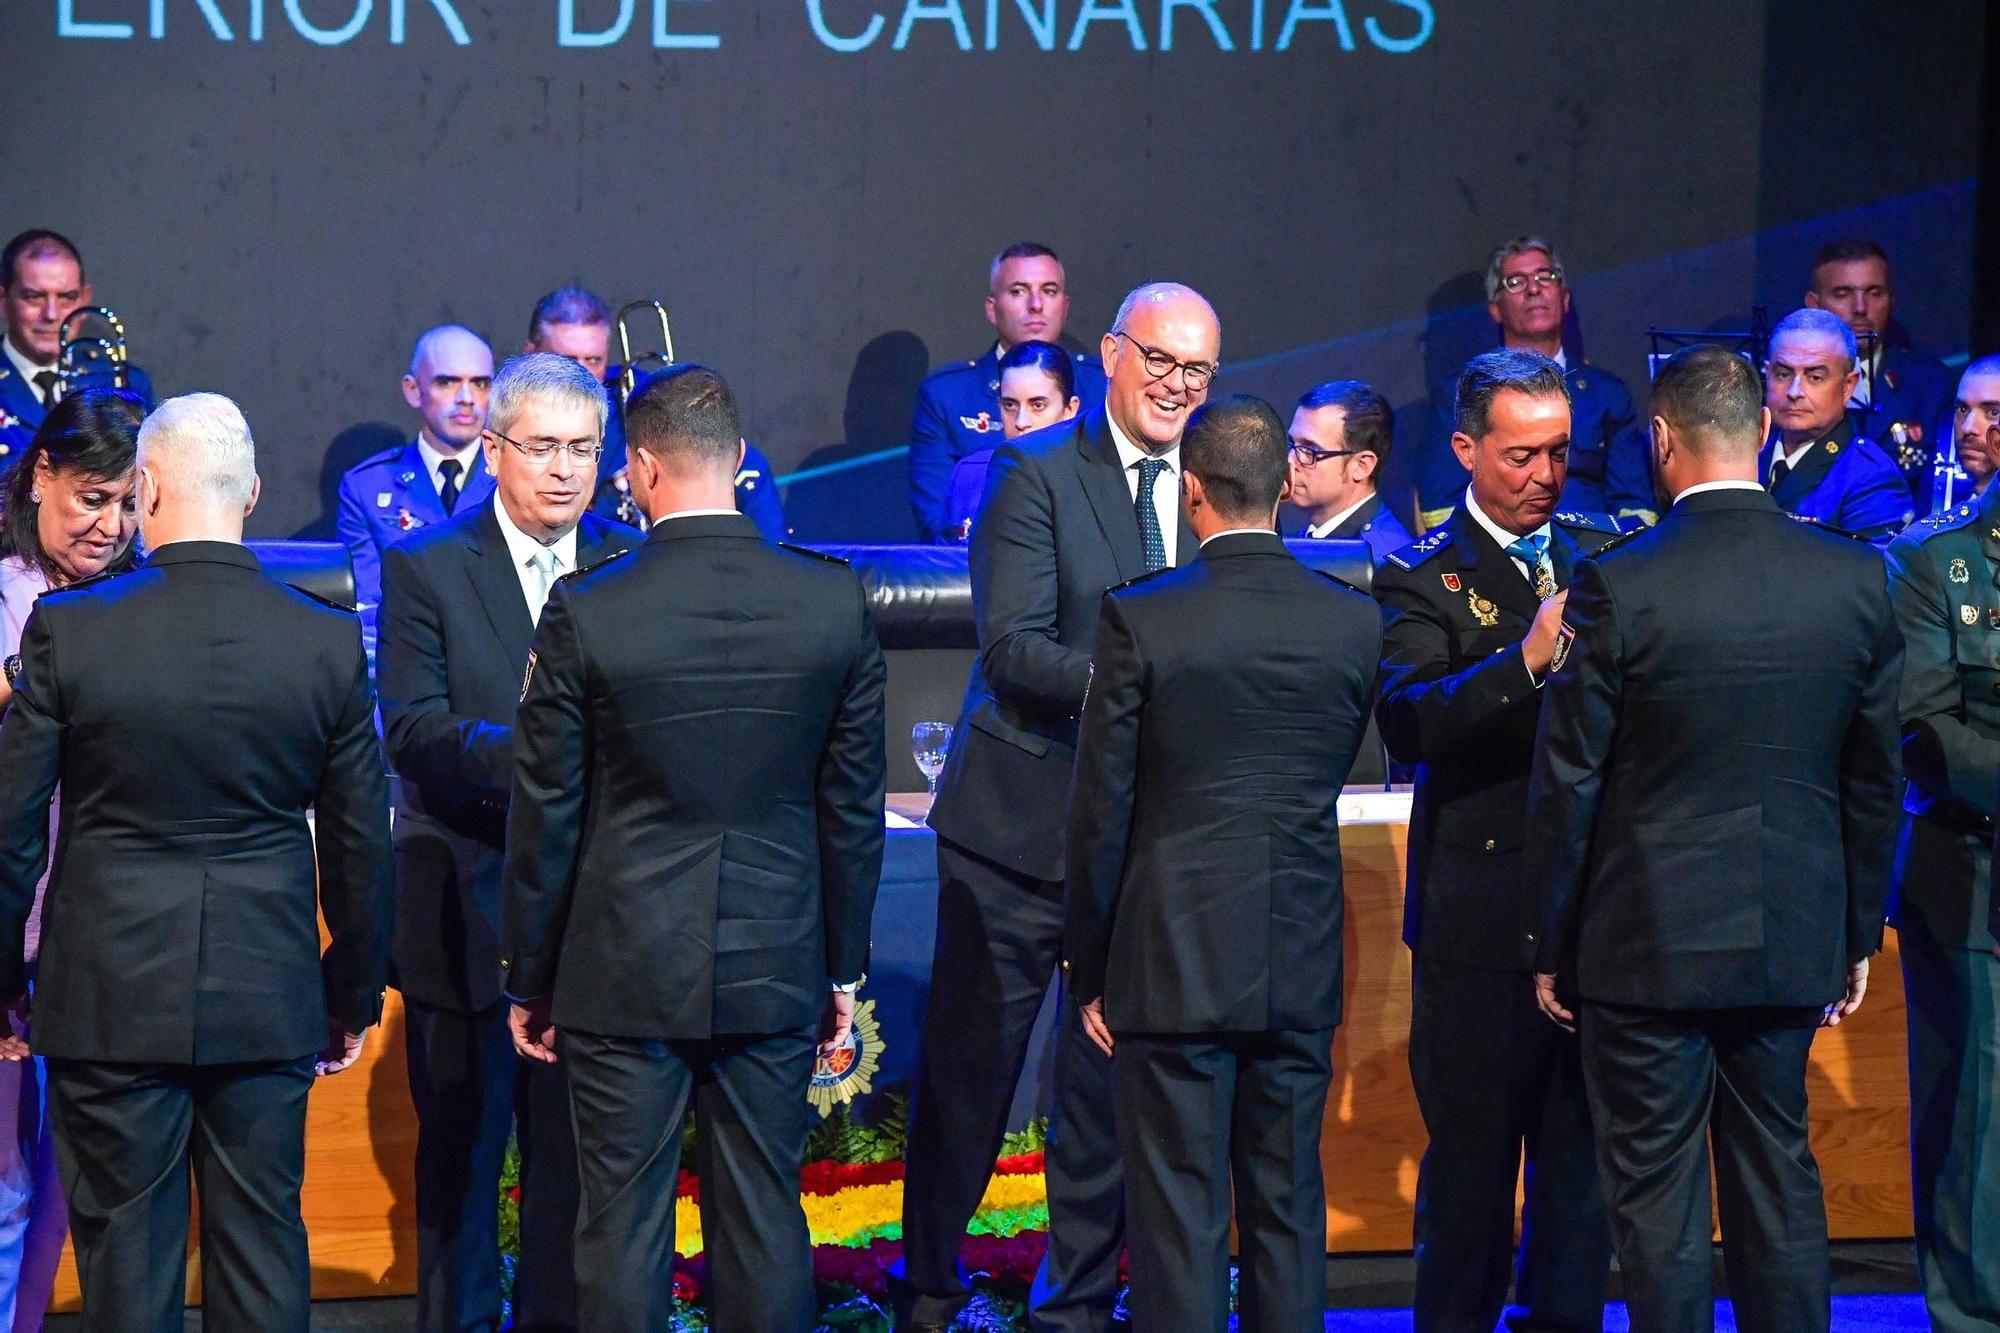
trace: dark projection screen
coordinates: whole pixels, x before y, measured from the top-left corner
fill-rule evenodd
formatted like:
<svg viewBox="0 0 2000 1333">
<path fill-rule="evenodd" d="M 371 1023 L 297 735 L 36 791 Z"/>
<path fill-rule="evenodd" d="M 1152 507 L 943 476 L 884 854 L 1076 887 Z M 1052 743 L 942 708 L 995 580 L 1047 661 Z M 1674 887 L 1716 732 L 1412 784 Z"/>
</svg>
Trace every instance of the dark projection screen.
<svg viewBox="0 0 2000 1333">
<path fill-rule="evenodd" d="M 1590 356 L 1639 383 L 1646 323 L 1743 325 L 1753 304 L 1796 305 L 1812 249 L 1847 231 L 1877 236 L 1898 261 L 1899 317 L 1920 346 L 1964 350 L 1980 87 L 1978 4 L 1500 3 L 1495 0 L 0 0 L 7 231 L 46 225 L 71 235 L 163 393 L 210 387 L 242 401 L 261 445 L 266 496 L 254 533 L 326 532 L 332 475 L 412 428 L 396 386 L 417 330 L 456 319 L 514 351 L 537 295 L 578 280 L 615 302 L 656 294 L 671 308 L 679 351 L 732 377 L 754 436 L 783 471 L 899 446 L 916 381 L 928 366 L 983 350 L 985 261 L 1005 242 L 1038 238 L 1068 260 L 1074 338 L 1093 345 L 1124 290 L 1146 278 L 1177 277 L 1210 294 L 1223 319 L 1224 388 L 1283 399 L 1334 373 L 1369 377 L 1402 404 L 1489 337 L 1476 272 L 1499 239 L 1537 229 L 1563 246 Z M 904 518 L 898 464 L 866 470 L 868 492 L 789 502 L 802 536 L 891 537 Z"/>
</svg>

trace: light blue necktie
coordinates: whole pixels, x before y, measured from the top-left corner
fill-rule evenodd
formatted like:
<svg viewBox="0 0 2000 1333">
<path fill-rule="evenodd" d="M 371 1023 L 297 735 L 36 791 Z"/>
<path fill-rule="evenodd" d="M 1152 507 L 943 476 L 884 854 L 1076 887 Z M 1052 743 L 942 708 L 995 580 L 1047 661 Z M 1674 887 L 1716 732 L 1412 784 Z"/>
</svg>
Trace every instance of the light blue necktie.
<svg viewBox="0 0 2000 1333">
<path fill-rule="evenodd" d="M 1153 497 L 1153 488 L 1160 475 L 1168 470 L 1169 465 L 1162 459 L 1143 459 L 1138 462 L 1139 476 L 1135 505 L 1142 540 L 1147 572 L 1162 570 L 1167 564 L 1163 532 Z"/>
<path fill-rule="evenodd" d="M 1556 592 L 1554 573 L 1547 556 L 1550 539 L 1549 531 L 1543 529 L 1518 538 L 1506 547 L 1506 554 L 1522 561 L 1531 571 L 1537 597 L 1545 599 Z"/>
</svg>

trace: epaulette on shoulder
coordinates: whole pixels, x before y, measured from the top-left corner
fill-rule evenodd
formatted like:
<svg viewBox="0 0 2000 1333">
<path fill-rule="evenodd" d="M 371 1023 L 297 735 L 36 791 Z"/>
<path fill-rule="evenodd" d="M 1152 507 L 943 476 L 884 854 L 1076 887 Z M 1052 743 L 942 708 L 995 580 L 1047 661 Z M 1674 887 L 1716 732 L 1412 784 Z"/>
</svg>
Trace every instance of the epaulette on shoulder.
<svg viewBox="0 0 2000 1333">
<path fill-rule="evenodd" d="M 316 603 L 329 609 L 348 615 L 357 615 L 357 606 L 324 595 L 309 588 L 297 584 L 287 583 L 287 587 Z"/>
<path fill-rule="evenodd" d="M 1564 527 L 1591 531 L 1613 535 L 1625 535 L 1625 528 L 1610 514 L 1592 511 L 1559 511 L 1553 515 L 1553 520 Z"/>
<path fill-rule="evenodd" d="M 1410 545 L 1390 554 L 1386 560 L 1404 570 L 1413 570 L 1450 545 L 1452 536 L 1449 528 L 1439 527 Z"/>
<path fill-rule="evenodd" d="M 349 469 L 351 471 L 377 464 L 389 463 L 397 459 L 408 446 L 404 444 L 398 444 L 390 447 L 366 457 Z"/>
<path fill-rule="evenodd" d="M 54 591 L 61 593 L 71 593 L 85 590 L 119 577 L 124 571 L 115 571 L 107 570 L 69 583 Z"/>
<path fill-rule="evenodd" d="M 1828 534 L 1844 537 L 1859 542 L 1868 543 L 1871 539 L 1864 535 L 1845 528 L 1830 524 L 1810 515 L 1795 514 L 1790 516 L 1796 521 Z"/>
<path fill-rule="evenodd" d="M 1596 559 L 1619 549 L 1633 540 L 1649 531 L 1650 527 L 1640 524 L 1628 530 L 1624 530 L 1601 546 L 1589 553 L 1589 558 Z"/>
<path fill-rule="evenodd" d="M 1157 570 L 1153 570 L 1113 586 L 1109 591 L 1118 592 L 1147 582 L 1171 571 L 1173 567 L 1169 566 Z"/>
<path fill-rule="evenodd" d="M 841 566 L 847 566 L 851 563 L 846 558 L 807 546 L 786 542 L 778 542 L 778 547 L 798 554 L 812 557 Z"/>
<path fill-rule="evenodd" d="M 556 582 L 566 582 L 588 574 L 632 553 L 632 547 L 615 551 L 561 576 Z"/>
<path fill-rule="evenodd" d="M 1974 504 L 1965 503 L 1936 512 L 1916 521 L 1906 530 L 1912 535 L 1922 539 L 1939 533 L 1964 527 L 1973 521 L 1978 512 Z"/>
</svg>

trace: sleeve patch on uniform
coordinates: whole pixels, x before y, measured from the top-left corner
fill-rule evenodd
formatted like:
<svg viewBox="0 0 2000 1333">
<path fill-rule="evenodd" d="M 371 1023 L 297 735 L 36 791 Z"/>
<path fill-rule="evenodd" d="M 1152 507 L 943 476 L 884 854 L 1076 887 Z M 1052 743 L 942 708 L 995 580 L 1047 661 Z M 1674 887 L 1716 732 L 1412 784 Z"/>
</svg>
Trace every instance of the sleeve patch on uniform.
<svg viewBox="0 0 2000 1333">
<path fill-rule="evenodd" d="M 528 656 L 520 697 L 524 700 L 530 686 L 537 662 L 537 655 L 532 649 Z"/>
<path fill-rule="evenodd" d="M 1564 621 L 1559 626 L 1551 660 L 1551 674 L 1560 672 L 1569 658 L 1576 632 L 1568 622 Z"/>
</svg>

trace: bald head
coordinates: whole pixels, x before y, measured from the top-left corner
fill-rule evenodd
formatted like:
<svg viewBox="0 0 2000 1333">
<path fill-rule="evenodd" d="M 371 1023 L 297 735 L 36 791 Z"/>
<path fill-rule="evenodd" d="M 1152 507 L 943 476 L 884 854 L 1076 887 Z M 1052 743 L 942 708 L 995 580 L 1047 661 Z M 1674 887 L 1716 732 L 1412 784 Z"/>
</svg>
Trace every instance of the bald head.
<svg viewBox="0 0 2000 1333">
<path fill-rule="evenodd" d="M 414 343 L 410 368 L 402 383 L 405 400 L 423 419 L 423 433 L 440 453 L 455 454 L 476 445 L 486 424 L 488 396 L 495 371 L 491 348 L 479 335 L 460 325 L 446 324 L 425 331 Z"/>
<path fill-rule="evenodd" d="M 1180 440 L 1188 415 L 1205 401 L 1219 356 L 1219 321 L 1211 305 L 1199 293 L 1181 283 L 1161 282 L 1138 287 L 1123 300 L 1110 333 L 1102 341 L 1101 352 L 1108 383 L 1106 413 L 1134 445 L 1151 454 L 1164 454 Z"/>
</svg>

